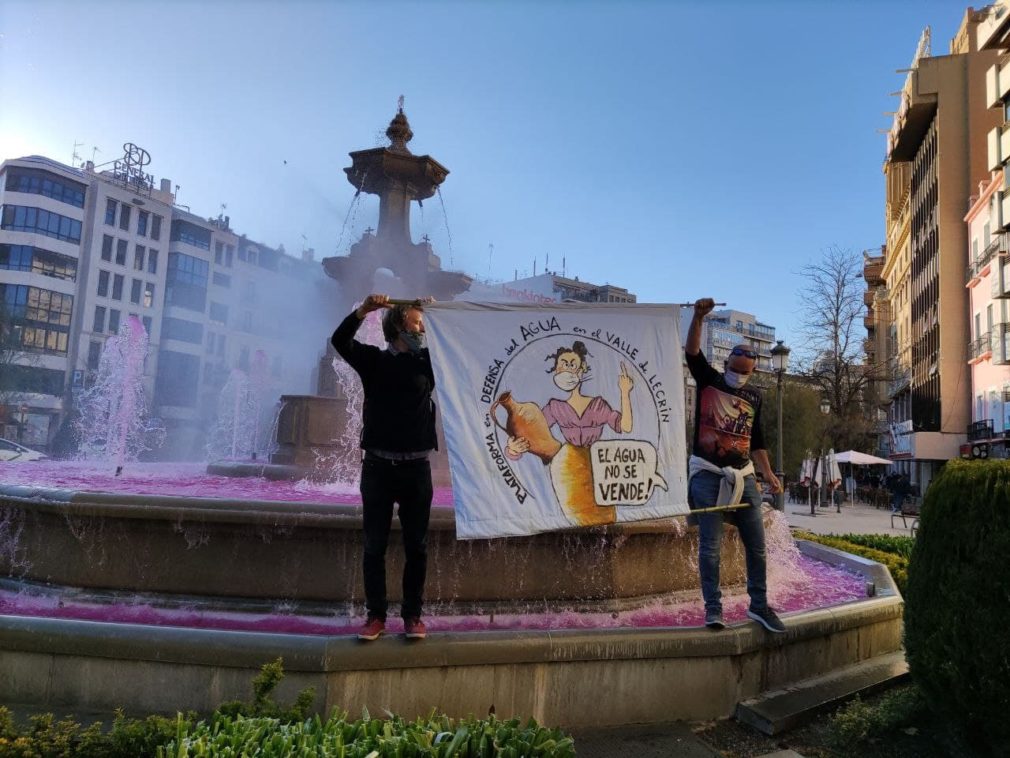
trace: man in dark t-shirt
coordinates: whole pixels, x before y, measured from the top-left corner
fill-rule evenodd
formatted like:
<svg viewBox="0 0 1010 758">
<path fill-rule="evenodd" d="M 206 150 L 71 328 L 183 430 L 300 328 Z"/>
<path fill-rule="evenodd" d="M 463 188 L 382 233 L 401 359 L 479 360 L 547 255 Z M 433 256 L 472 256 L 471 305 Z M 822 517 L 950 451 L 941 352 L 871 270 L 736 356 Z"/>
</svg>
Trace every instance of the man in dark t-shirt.
<svg viewBox="0 0 1010 758">
<path fill-rule="evenodd" d="M 711 298 L 697 300 L 685 347 L 687 365 L 697 385 L 695 422 L 689 484 L 689 503 L 692 511 L 745 502 L 748 506 L 733 510 L 697 513 L 694 517 L 699 525 L 699 570 L 706 614 L 705 623 L 710 629 L 723 629 L 720 577 L 720 550 L 724 519 L 736 526 L 745 549 L 750 606 L 747 615 L 772 632 L 781 633 L 786 628 L 767 602 L 766 573 L 766 554 L 760 493 L 755 482 L 755 465 L 775 493 L 782 488 L 770 465 L 761 426 L 761 394 L 756 388 L 746 386 L 755 368 L 757 355 L 750 345 L 738 345 L 733 348 L 721 374 L 710 365 L 700 350 L 703 320 L 715 305 Z"/>
</svg>

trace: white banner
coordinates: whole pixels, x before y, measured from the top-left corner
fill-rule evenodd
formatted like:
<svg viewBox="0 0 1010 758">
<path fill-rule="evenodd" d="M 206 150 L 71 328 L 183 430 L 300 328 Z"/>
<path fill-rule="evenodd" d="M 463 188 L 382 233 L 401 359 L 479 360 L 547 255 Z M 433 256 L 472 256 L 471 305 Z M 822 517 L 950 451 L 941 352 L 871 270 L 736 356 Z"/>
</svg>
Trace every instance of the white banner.
<svg viewBox="0 0 1010 758">
<path fill-rule="evenodd" d="M 684 388 L 677 305 L 591 304 L 528 305 L 451 302 L 426 305 L 425 321 L 452 476 L 457 536 L 462 539 L 523 535 L 568 528 L 667 517 L 688 512 L 684 413 Z"/>
</svg>

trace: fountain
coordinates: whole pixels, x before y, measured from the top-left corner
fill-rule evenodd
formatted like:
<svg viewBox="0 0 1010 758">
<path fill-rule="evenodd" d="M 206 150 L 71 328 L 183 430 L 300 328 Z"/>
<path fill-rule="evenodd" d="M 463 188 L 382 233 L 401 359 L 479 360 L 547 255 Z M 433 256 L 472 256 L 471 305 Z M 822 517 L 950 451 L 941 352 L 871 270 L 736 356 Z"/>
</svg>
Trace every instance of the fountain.
<svg viewBox="0 0 1010 758">
<path fill-rule="evenodd" d="M 126 462 L 136 460 L 139 454 L 149 449 L 159 447 L 164 438 L 164 430 L 150 423 L 144 398 L 143 367 L 148 351 L 148 336 L 139 317 L 131 314 L 120 328 L 119 333 L 107 340 L 101 354 L 95 383 L 82 394 L 78 404 L 80 413 L 77 423 L 77 431 L 81 444 L 81 454 L 86 459 L 107 461 L 116 466 L 116 476 L 121 473 Z"/>
<path fill-rule="evenodd" d="M 262 662 L 283 654 L 289 691 L 315 685 L 320 708 L 386 708 L 411 717 L 435 707 L 460 716 L 495 706 L 498 715 L 526 715 L 569 727 L 726 716 L 746 697 L 900 648 L 901 599 L 884 567 L 810 543 L 794 546 L 781 516 L 769 516 L 772 601 L 787 610 L 788 634 L 770 640 L 755 624 L 738 623 L 720 634 L 699 628 L 695 533 L 674 520 L 599 527 L 510 539 L 457 541 L 444 466 L 431 518 L 428 600 L 430 638 L 418 646 L 393 637 L 363 647 L 347 634 L 361 618 L 360 507 L 353 484 L 216 477 L 195 466 L 132 464 L 117 478 L 107 468 L 30 463 L 0 470 L 0 653 L 8 676 L 0 681 L 0 696 L 10 701 L 102 708 L 124 705 L 156 711 L 209 710 L 223 700 L 244 696 L 249 679 Z M 347 177 L 358 190 L 380 195 L 379 232 L 365 234 L 346 257 L 323 261 L 349 298 L 365 292 L 380 267 L 392 271 L 408 293 L 450 297 L 466 279 L 443 271 L 428 244 L 416 245 L 409 240 L 409 204 L 431 196 L 449 172 L 429 156 L 413 157 L 405 147 L 412 134 L 401 107 L 389 127 L 390 147 L 353 153 Z M 285 397 L 277 425 L 278 448 L 265 471 L 309 473 L 347 467 L 356 445 L 354 383 L 346 379 L 341 398 Z M 730 622 L 743 620 L 742 557 L 733 529 L 726 529 L 723 579 L 738 590 L 725 609 Z M 388 554 L 389 599 L 399 598 L 400 550 Z"/>
</svg>

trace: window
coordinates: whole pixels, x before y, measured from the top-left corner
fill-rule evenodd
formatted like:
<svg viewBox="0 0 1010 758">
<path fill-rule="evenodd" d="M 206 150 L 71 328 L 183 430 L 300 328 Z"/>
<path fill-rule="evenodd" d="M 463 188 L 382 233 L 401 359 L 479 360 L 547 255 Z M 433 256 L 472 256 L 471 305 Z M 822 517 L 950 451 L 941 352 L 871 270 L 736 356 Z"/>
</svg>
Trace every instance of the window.
<svg viewBox="0 0 1010 758">
<path fill-rule="evenodd" d="M 119 239 L 117 242 L 117 248 L 115 262 L 119 265 L 126 265 L 126 260 L 128 244 L 127 240 Z"/>
<path fill-rule="evenodd" d="M 66 354 L 73 301 L 73 296 L 26 285 L 0 284 L 0 304 L 12 326 L 12 333 L 24 348 L 54 353 Z"/>
<path fill-rule="evenodd" d="M 121 300 L 124 282 L 124 276 L 119 274 L 115 274 L 113 280 L 112 299 Z"/>
<path fill-rule="evenodd" d="M 120 311 L 115 309 L 109 309 L 109 318 L 108 331 L 112 334 L 118 334 L 120 323 Z"/>
<path fill-rule="evenodd" d="M 150 249 L 148 252 L 148 273 L 157 274 L 158 254 L 158 250 Z"/>
<path fill-rule="evenodd" d="M 168 258 L 168 265 L 166 279 L 166 303 L 202 312 L 205 311 L 209 268 L 209 262 L 185 254 L 170 252 Z"/>
<path fill-rule="evenodd" d="M 211 302 L 210 306 L 209 315 L 211 321 L 218 322 L 222 324 L 227 324 L 228 316 L 228 309 L 227 305 Z"/>
<path fill-rule="evenodd" d="M 154 301 L 155 287 L 154 283 L 146 282 L 144 286 L 143 307 L 148 308 L 153 307 Z"/>
<path fill-rule="evenodd" d="M 103 242 L 101 256 L 102 260 L 109 261 L 111 262 L 112 257 L 113 237 L 107 235 L 103 235 Z"/>
<path fill-rule="evenodd" d="M 130 303 L 139 304 L 140 302 L 143 284 L 142 280 L 136 279 L 132 279 L 131 288 Z"/>
<path fill-rule="evenodd" d="M 80 208 L 84 207 L 85 186 L 54 174 L 36 169 L 13 167 L 8 170 L 6 187 L 8 191 L 42 195 Z"/>
<path fill-rule="evenodd" d="M 144 327 L 145 333 L 150 336 L 151 332 L 152 324 L 152 320 L 150 316 L 143 316 L 141 320 Z"/>
<path fill-rule="evenodd" d="M 110 277 L 110 272 L 100 269 L 99 274 L 97 292 L 98 296 L 106 297 L 108 296 Z"/>
<path fill-rule="evenodd" d="M 99 367 L 102 344 L 101 342 L 91 341 L 89 344 L 89 348 L 87 362 L 87 369 L 91 371 L 96 371 Z"/>
<path fill-rule="evenodd" d="M 213 332 L 207 331 L 206 350 L 207 353 L 212 353 L 214 349 L 215 341 L 215 336 Z"/>
<path fill-rule="evenodd" d="M 241 329 L 247 332 L 253 332 L 253 316 L 252 312 L 247 310 L 243 312 L 242 324 Z"/>
<path fill-rule="evenodd" d="M 93 332 L 98 333 L 103 333 L 105 328 L 106 310 L 105 306 L 96 306 L 95 308 L 93 326 Z"/>
<path fill-rule="evenodd" d="M 81 233 L 81 222 L 77 220 L 39 208 L 9 205 L 4 205 L 0 228 L 15 231 L 21 231 L 46 235 L 60 240 L 79 244 Z"/>
<path fill-rule="evenodd" d="M 119 228 L 129 232 L 132 207 L 124 203 L 121 208 L 120 215 Z"/>
<path fill-rule="evenodd" d="M 137 244 L 135 247 L 134 264 L 134 270 L 143 271 L 144 269 L 145 254 L 146 250 L 145 246 Z"/>
<path fill-rule="evenodd" d="M 171 241 L 179 241 L 204 250 L 210 250 L 211 234 L 209 230 L 186 221 L 180 220 L 174 220 L 171 225 Z"/>
<path fill-rule="evenodd" d="M 138 217 L 137 234 L 140 236 L 146 236 L 148 228 L 150 213 L 146 211 L 138 211 Z"/>
<path fill-rule="evenodd" d="M 105 222 L 106 225 L 114 226 L 115 222 L 117 205 L 117 201 L 113 199 L 109 198 L 106 205 Z"/>
<path fill-rule="evenodd" d="M 215 241 L 215 263 L 219 265 L 223 264 L 223 249 L 224 247 L 222 241 Z"/>
<path fill-rule="evenodd" d="M 0 244 L 0 269 L 30 272 L 54 278 L 75 281 L 77 270 L 77 262 L 75 258 L 28 245 L 16 245 Z"/>
<path fill-rule="evenodd" d="M 198 397 L 197 384 L 200 373 L 200 361 L 198 356 L 167 350 L 160 350 L 155 392 L 159 404 L 189 407 L 195 406 Z"/>
<path fill-rule="evenodd" d="M 59 396 L 63 394 L 65 379 L 64 371 L 27 366 L 22 366 L 19 375 L 19 388 L 25 392 Z M 29 425 L 34 414 L 28 413 Z"/>
<path fill-rule="evenodd" d="M 160 240 L 161 225 L 162 217 L 158 215 L 152 215 L 151 224 L 151 240 Z"/>
<path fill-rule="evenodd" d="M 225 356 L 225 335 L 221 334 L 217 334 L 217 355 L 221 357 Z"/>
<path fill-rule="evenodd" d="M 203 340 L 203 324 L 176 318 L 167 317 L 162 320 L 162 337 L 168 339 L 172 339 L 194 344 L 201 344 Z"/>
<path fill-rule="evenodd" d="M 234 246 L 229 244 L 230 245 L 226 245 L 225 256 L 225 267 L 233 267 L 234 250 Z"/>
<path fill-rule="evenodd" d="M 227 275 L 215 272 L 212 277 L 213 284 L 227 288 L 229 288 L 231 283 L 231 277 Z"/>
</svg>

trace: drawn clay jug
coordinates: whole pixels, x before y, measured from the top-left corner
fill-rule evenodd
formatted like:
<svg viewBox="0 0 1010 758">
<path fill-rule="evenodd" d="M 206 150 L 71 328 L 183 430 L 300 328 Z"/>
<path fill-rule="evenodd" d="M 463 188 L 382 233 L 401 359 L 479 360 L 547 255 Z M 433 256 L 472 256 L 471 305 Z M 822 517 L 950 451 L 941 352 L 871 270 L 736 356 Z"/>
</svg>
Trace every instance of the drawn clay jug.
<svg viewBox="0 0 1010 758">
<path fill-rule="evenodd" d="M 545 464 L 550 462 L 562 445 L 551 434 L 544 414 L 535 402 L 518 402 L 512 396 L 510 390 L 502 393 L 492 405 L 490 410 L 491 416 L 497 426 L 505 431 L 511 437 L 524 437 L 529 444 L 529 452 L 536 454 Z M 503 426 L 495 413 L 499 405 L 506 410 L 506 421 Z"/>
</svg>

